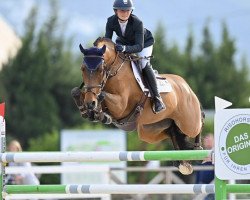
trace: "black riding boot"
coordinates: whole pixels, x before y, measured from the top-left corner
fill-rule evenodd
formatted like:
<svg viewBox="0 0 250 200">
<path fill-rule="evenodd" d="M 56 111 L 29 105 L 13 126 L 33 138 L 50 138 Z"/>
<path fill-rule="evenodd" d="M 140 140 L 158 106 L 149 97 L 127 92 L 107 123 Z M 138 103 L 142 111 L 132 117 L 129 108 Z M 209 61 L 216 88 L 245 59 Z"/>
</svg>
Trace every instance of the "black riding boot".
<svg viewBox="0 0 250 200">
<path fill-rule="evenodd" d="M 158 113 L 166 109 L 166 108 L 158 91 L 156 80 L 156 78 L 153 70 L 151 65 L 148 62 L 146 66 L 142 71 L 142 73 L 148 86 L 149 90 L 153 100 L 153 111 L 154 113 Z"/>
</svg>

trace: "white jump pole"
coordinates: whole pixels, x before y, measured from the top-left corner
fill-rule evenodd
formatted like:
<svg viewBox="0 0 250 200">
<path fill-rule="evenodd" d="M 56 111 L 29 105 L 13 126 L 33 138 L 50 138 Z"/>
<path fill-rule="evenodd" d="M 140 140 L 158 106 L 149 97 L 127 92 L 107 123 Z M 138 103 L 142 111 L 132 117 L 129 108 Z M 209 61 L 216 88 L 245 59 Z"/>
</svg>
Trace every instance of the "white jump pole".
<svg viewBox="0 0 250 200">
<path fill-rule="evenodd" d="M 212 150 L 180 150 L 178 151 L 119 151 L 97 152 L 93 151 L 87 152 L 32 152 L 2 153 L 0 155 L 0 162 L 8 163 L 9 162 L 95 162 L 106 161 L 104 162 L 111 161 L 143 161 L 158 160 L 165 161 L 188 160 L 203 160 L 208 157 L 211 157 Z"/>
</svg>

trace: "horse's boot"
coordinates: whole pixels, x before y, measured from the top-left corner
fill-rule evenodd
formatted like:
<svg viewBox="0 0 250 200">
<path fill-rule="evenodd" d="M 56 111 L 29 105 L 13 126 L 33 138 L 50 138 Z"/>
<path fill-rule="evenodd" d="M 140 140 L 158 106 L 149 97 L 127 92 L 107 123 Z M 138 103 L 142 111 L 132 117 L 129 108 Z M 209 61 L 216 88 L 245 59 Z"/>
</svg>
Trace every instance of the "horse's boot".
<svg viewBox="0 0 250 200">
<path fill-rule="evenodd" d="M 89 117 L 88 116 L 87 111 L 85 108 L 81 99 L 81 89 L 78 87 L 76 87 L 71 90 L 71 95 L 74 100 L 74 101 L 80 112 L 82 117 L 85 118 Z"/>
<path fill-rule="evenodd" d="M 151 96 L 152 96 L 153 104 L 153 108 L 152 108 L 154 113 L 156 114 L 166 109 L 166 107 L 162 100 L 162 99 L 158 91 L 156 80 L 156 78 L 153 70 L 151 65 L 148 62 L 146 66 L 142 71 L 142 73 L 144 77 L 150 92 Z"/>
</svg>

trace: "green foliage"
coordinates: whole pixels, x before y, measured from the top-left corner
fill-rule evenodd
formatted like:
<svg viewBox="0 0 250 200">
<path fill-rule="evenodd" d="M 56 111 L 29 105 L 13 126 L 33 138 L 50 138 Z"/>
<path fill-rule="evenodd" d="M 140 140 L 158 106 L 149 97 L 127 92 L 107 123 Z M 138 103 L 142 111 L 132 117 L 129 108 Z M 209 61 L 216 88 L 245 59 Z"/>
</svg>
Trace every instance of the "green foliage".
<svg viewBox="0 0 250 200">
<path fill-rule="evenodd" d="M 46 133 L 36 138 L 31 138 L 28 143 L 29 143 L 29 148 L 26 150 L 31 151 L 60 151 L 59 142 L 59 132 L 55 130 L 50 133 Z"/>
<path fill-rule="evenodd" d="M 206 135 L 208 133 L 214 133 L 214 123 L 213 119 L 207 119 L 209 120 L 205 120 L 205 122 L 201 136 L 204 137 L 204 135 Z"/>
<path fill-rule="evenodd" d="M 25 34 L 22 40 L 22 47 L 15 58 L 8 65 L 4 66 L 0 74 L 1 78 L 1 93 L 6 103 L 7 111 L 8 133 L 20 140 L 26 148 L 28 143 L 28 138 L 35 138 L 47 132 L 60 129 L 64 127 L 69 127 L 80 123 L 81 119 L 74 104 L 70 94 L 71 89 L 81 83 L 81 79 L 79 66 L 69 47 L 65 45 L 65 40 L 63 36 L 63 30 L 58 26 L 57 4 L 52 0 L 51 9 L 51 15 L 39 30 L 36 26 L 37 8 L 33 8 L 26 21 Z"/>
<path fill-rule="evenodd" d="M 222 22 L 222 32 L 220 44 L 215 45 L 212 35 L 209 28 L 209 23 L 206 23 L 203 29 L 203 39 L 200 45 L 200 51 L 194 50 L 195 39 L 191 30 L 188 36 L 184 52 L 181 52 L 176 44 L 170 46 L 165 40 L 165 36 L 164 29 L 160 23 L 155 33 L 155 39 L 154 52 L 153 52 L 155 59 L 152 60 L 153 66 L 158 69 L 162 73 L 174 73 L 182 76 L 190 85 L 199 98 L 203 107 L 207 109 L 214 109 L 214 96 L 218 96 L 232 102 L 235 107 L 249 107 L 249 102 L 248 102 L 250 91 L 250 81 L 249 66 L 245 58 L 242 59 L 241 66 L 238 66 L 234 59 L 236 52 L 235 39 L 231 38 L 227 28 L 226 23 Z"/>
<path fill-rule="evenodd" d="M 165 34 L 163 25 L 160 22 L 154 36 L 155 42 L 158 45 L 154 45 L 153 52 L 154 57 L 151 61 L 151 62 L 155 69 L 156 69 L 161 73 L 165 73 L 167 69 L 167 61 L 166 57 L 167 53 L 167 46 L 165 40 Z"/>
<path fill-rule="evenodd" d="M 111 127 L 110 127 L 107 125 L 100 123 L 95 123 L 91 122 L 86 119 L 84 119 L 82 124 L 74 127 L 74 129 L 90 130 L 101 130 L 109 128 L 113 128 Z"/>
<path fill-rule="evenodd" d="M 155 41 L 155 43 L 153 51 L 154 59 L 153 58 L 151 62 L 153 66 L 153 67 L 159 71 L 159 73 L 170 73 L 182 75 L 182 71 L 180 67 L 182 65 L 183 61 L 182 55 L 180 53 L 177 44 L 175 44 L 171 46 L 166 42 L 165 33 L 163 25 L 160 22 L 154 35 Z"/>
<path fill-rule="evenodd" d="M 207 32 L 208 27 L 205 27 L 204 32 L 204 42 L 202 46 L 203 54 L 204 55 L 200 55 L 198 63 L 202 68 L 202 78 L 199 83 L 200 88 L 199 89 L 200 97 L 204 107 L 207 108 L 213 108 L 213 100 L 214 96 L 218 96 L 233 102 L 234 106 L 238 107 L 243 106 L 244 99 L 247 99 L 247 95 L 249 95 L 250 89 L 247 87 L 249 83 L 248 76 L 245 72 L 244 68 L 237 67 L 234 60 L 234 56 L 236 51 L 235 40 L 230 38 L 225 22 L 222 25 L 222 35 L 221 44 L 216 48 L 214 48 L 210 37 L 208 31 Z"/>
<path fill-rule="evenodd" d="M 225 99 L 230 99 L 236 107 L 241 106 L 243 106 L 244 102 L 244 100 L 250 92 L 250 88 L 249 88 L 247 83 L 248 81 L 248 74 L 246 68 L 246 67 L 241 68 L 237 68 L 237 67 L 233 58 L 234 58 L 234 54 L 236 53 L 235 40 L 230 38 L 225 22 L 223 25 L 222 38 L 222 42 L 218 49 L 217 54 L 217 60 L 218 64 L 220 67 L 217 71 L 219 75 L 223 76 L 223 82 L 219 80 L 217 87 L 215 91 L 215 95 L 221 94 Z M 225 88 L 229 88 L 226 91 Z"/>
<path fill-rule="evenodd" d="M 191 29 L 187 38 L 186 47 L 185 45 L 184 59 L 185 65 L 183 68 L 184 73 L 186 78 L 186 80 L 190 85 L 193 90 L 196 91 L 198 90 L 198 85 L 196 84 L 197 79 L 195 78 L 198 77 L 193 75 L 199 75 L 199 70 L 200 70 L 196 64 L 195 63 L 194 58 L 193 60 L 194 55 L 193 50 L 194 52 L 194 37 Z"/>
</svg>

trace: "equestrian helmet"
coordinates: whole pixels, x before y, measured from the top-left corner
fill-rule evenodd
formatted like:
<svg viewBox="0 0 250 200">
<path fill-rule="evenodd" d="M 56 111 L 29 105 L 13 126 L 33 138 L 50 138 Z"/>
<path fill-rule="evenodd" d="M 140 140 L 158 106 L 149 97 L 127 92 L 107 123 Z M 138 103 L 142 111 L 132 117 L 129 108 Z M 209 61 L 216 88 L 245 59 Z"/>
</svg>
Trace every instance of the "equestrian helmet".
<svg viewBox="0 0 250 200">
<path fill-rule="evenodd" d="M 116 9 L 121 10 L 132 10 L 134 9 L 133 2 L 132 0 L 115 0 L 113 5 L 113 9 L 116 10 Z"/>
</svg>

